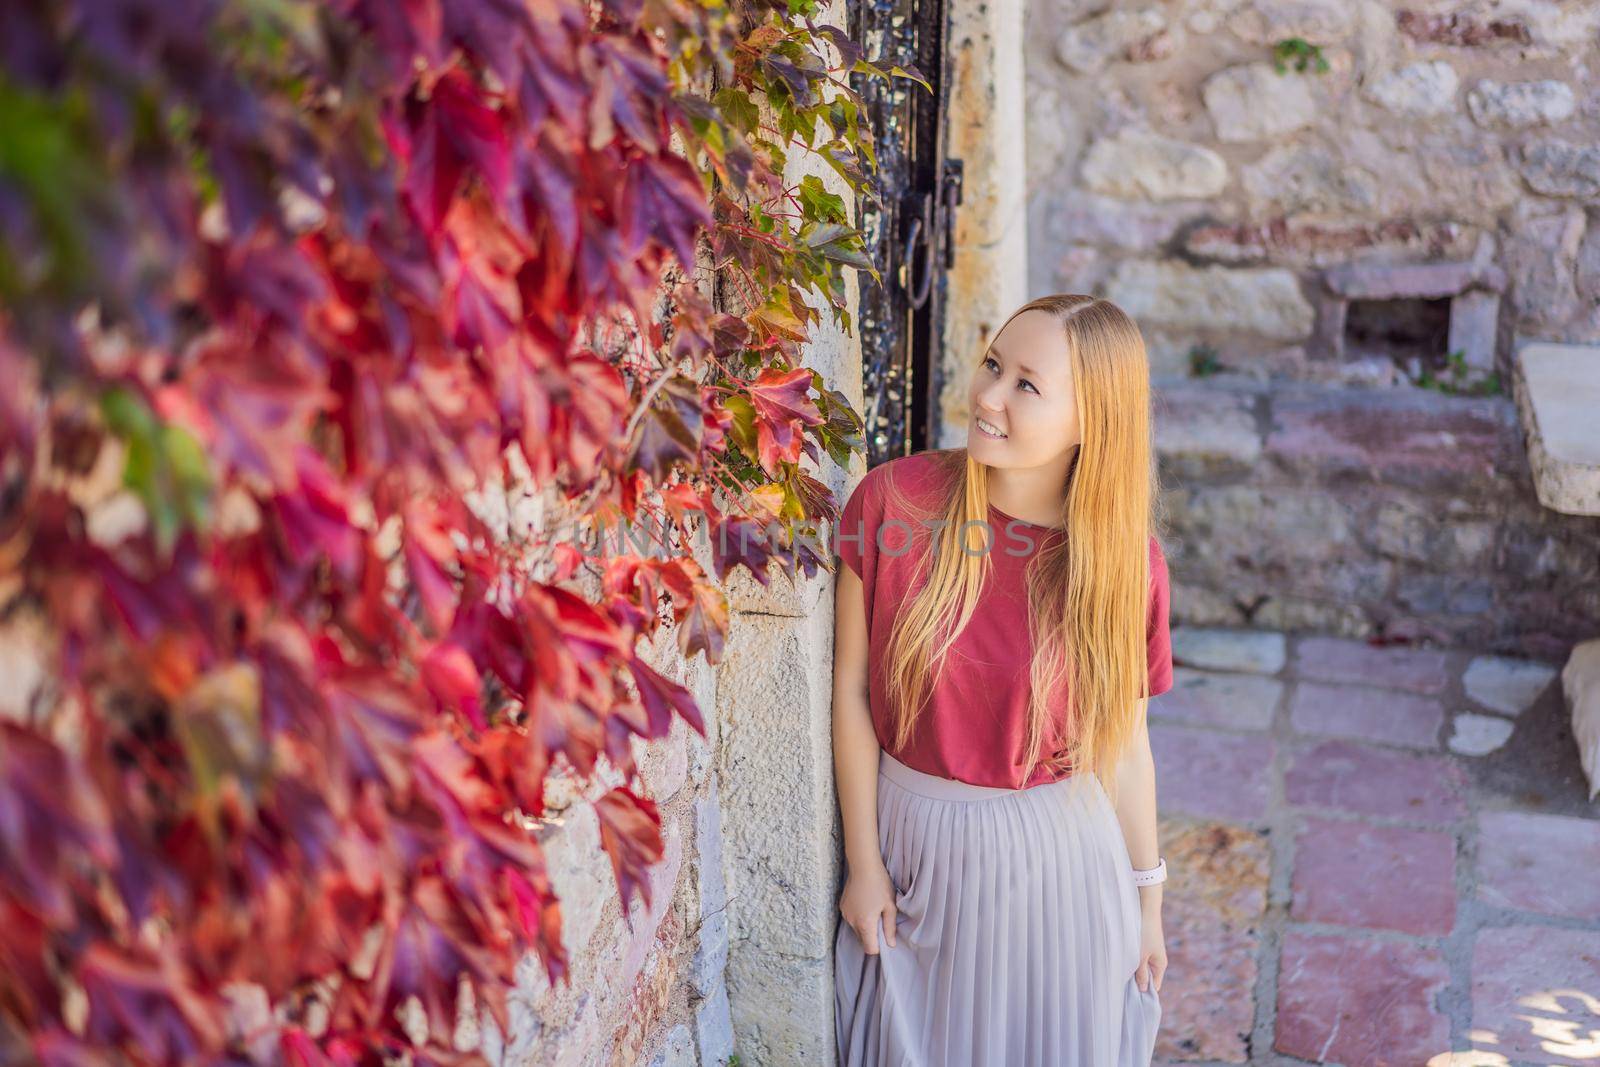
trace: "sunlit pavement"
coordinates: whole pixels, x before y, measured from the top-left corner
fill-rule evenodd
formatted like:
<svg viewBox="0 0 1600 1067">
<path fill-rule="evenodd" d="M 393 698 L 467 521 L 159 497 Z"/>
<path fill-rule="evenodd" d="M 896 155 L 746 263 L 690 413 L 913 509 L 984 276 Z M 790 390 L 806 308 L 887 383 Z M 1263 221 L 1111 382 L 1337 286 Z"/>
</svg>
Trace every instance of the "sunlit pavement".
<svg viewBox="0 0 1600 1067">
<path fill-rule="evenodd" d="M 1590 804 L 1560 695 L 1559 665 L 1455 650 L 1374 647 L 1359 641 L 1248 631 L 1174 627 L 1175 688 L 1151 702 L 1151 738 L 1157 766 L 1162 845 L 1170 870 L 1162 908 L 1170 964 L 1160 991 L 1164 1009 L 1157 1064 L 1340 1064 L 1463 1067 L 1536 1064 L 1600 1067 L 1600 802 Z"/>
</svg>

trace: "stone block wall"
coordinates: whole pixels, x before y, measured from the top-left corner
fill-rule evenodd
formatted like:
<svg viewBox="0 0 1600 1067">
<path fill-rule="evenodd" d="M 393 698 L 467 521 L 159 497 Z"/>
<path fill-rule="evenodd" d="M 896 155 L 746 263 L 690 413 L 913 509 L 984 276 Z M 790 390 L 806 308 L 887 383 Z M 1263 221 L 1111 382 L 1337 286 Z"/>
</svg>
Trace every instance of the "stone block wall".
<svg viewBox="0 0 1600 1067">
<path fill-rule="evenodd" d="M 1385 390 L 1260 381 L 1234 376 L 1224 381 L 1163 380 L 1154 391 L 1158 450 L 1163 479 L 1174 616 L 1184 622 L 1371 637 L 1491 650 L 1553 660 L 1600 628 L 1600 564 L 1596 521 L 1558 514 L 1540 506 L 1527 475 L 1527 459 L 1514 415 L 1501 398 L 1430 396 L 1420 390 Z"/>
<path fill-rule="evenodd" d="M 1600 523 L 1539 508 L 1511 393 L 1513 352 L 1530 339 L 1600 344 L 1600 1 L 1519 0 L 1393 4 L 1364 0 L 1174 0 L 1158 3 L 1088 1 L 1031 6 L 1025 50 L 1030 293 L 1085 291 L 1112 299 L 1139 321 L 1152 357 L 1174 545 L 1174 619 L 1488 644 L 1553 657 L 1600 629 Z M 949 374 L 964 386 L 972 361 L 953 359 Z"/>
<path fill-rule="evenodd" d="M 571 966 L 571 981 L 551 986 L 533 955 L 523 958 L 510 1008 L 511 1034 L 506 1040 L 490 1025 L 483 1029 L 489 1061 L 509 1067 L 633 1067 L 637 1064 L 676 1067 L 725 1064 L 735 1045 L 725 976 L 728 944 L 722 842 L 723 821 L 715 771 L 718 734 L 715 673 L 699 659 L 686 668 L 669 636 L 652 664 L 690 687 L 707 716 L 706 739 L 676 720 L 668 738 L 647 744 L 634 739 L 645 793 L 661 807 L 664 859 L 650 872 L 651 906 L 634 899 L 625 919 L 608 855 L 601 847 L 592 798 L 620 779 L 609 775 L 583 793 L 553 787 L 548 794 L 551 812 L 560 814 L 540 831 L 553 883 L 562 903 L 563 935 Z"/>
</svg>

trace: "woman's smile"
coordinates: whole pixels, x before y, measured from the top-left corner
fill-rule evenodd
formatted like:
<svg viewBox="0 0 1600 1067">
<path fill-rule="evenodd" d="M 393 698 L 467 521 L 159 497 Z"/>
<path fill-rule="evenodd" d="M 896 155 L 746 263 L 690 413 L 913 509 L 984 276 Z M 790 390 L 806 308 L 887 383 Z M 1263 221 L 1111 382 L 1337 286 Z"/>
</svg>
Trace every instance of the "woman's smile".
<svg viewBox="0 0 1600 1067">
<path fill-rule="evenodd" d="M 991 423 L 980 417 L 975 417 L 975 423 L 980 432 L 991 438 L 998 439 L 1005 439 L 1007 435 Z"/>
</svg>

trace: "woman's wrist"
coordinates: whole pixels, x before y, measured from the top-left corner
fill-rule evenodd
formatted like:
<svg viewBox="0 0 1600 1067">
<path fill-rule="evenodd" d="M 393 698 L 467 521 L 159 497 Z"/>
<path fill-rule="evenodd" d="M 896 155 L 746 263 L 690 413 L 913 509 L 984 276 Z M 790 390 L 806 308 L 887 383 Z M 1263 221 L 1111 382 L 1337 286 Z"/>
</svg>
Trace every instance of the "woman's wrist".
<svg viewBox="0 0 1600 1067">
<path fill-rule="evenodd" d="M 1142 913 L 1159 918 L 1161 912 L 1163 893 L 1161 884 L 1142 886 L 1138 888 L 1139 900 Z"/>
<path fill-rule="evenodd" d="M 851 871 L 860 871 L 875 867 L 886 867 L 883 856 L 875 841 L 871 848 L 863 846 L 855 850 L 845 849 L 845 861 Z"/>
</svg>

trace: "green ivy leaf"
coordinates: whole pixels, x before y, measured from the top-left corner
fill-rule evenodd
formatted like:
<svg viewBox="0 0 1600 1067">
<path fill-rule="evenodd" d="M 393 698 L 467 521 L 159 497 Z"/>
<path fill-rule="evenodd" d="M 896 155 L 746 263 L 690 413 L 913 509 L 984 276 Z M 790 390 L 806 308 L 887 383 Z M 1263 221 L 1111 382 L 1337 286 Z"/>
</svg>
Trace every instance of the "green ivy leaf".
<svg viewBox="0 0 1600 1067">
<path fill-rule="evenodd" d="M 748 92 L 732 87 L 724 87 L 713 94 L 712 101 L 729 123 L 747 135 L 758 129 L 759 123 L 759 109 Z"/>
<path fill-rule="evenodd" d="M 828 192 L 823 185 L 821 178 L 815 175 L 807 175 L 801 179 L 798 195 L 803 211 L 811 217 L 824 221 L 843 223 L 848 221 L 847 210 L 843 197 Z"/>
<path fill-rule="evenodd" d="M 722 402 L 723 407 L 733 415 L 733 422 L 728 434 L 746 455 L 754 455 L 757 447 L 757 438 L 755 426 L 756 413 L 753 404 L 749 398 L 740 393 L 724 398 Z"/>
<path fill-rule="evenodd" d="M 134 392 L 121 386 L 109 390 L 101 397 L 101 411 L 109 429 L 124 442 L 127 452 L 122 482 L 143 501 L 161 552 L 170 552 L 179 531 L 185 527 L 202 528 L 207 523 L 212 482 L 208 456 L 198 441 L 183 426 L 162 422 Z"/>
</svg>

